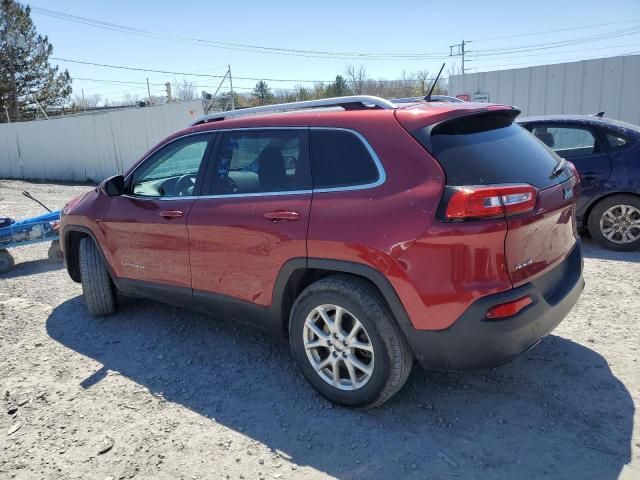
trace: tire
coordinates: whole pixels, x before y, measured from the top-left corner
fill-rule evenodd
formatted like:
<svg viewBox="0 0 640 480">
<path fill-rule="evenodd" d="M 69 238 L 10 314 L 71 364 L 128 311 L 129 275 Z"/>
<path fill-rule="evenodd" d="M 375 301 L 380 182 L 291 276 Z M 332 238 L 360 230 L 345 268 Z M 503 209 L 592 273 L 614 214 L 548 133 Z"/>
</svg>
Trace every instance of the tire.
<svg viewBox="0 0 640 480">
<path fill-rule="evenodd" d="M 53 240 L 48 250 L 48 260 L 57 262 L 63 260 L 63 253 L 61 249 L 59 240 Z"/>
<path fill-rule="evenodd" d="M 628 194 L 618 194 L 606 198 L 597 203 L 590 213 L 588 221 L 589 231 L 593 239 L 608 249 L 619 251 L 632 251 L 640 247 L 640 197 Z"/>
<path fill-rule="evenodd" d="M 347 276 L 340 275 L 322 279 L 306 288 L 295 301 L 290 318 L 289 333 L 292 352 L 304 376 L 319 393 L 332 402 L 349 407 L 371 408 L 381 405 L 401 389 L 408 377 L 413 363 L 412 351 L 385 303 L 375 289 L 363 281 Z M 339 317 L 342 325 L 337 337 L 333 336 L 318 309 L 322 309 L 325 315 L 332 321 Z M 355 329 L 359 333 L 349 341 L 347 334 L 356 326 L 357 322 L 362 326 Z M 318 367 L 327 362 L 337 362 L 337 371 L 331 363 L 317 371 L 312 362 Z M 337 384 L 332 379 L 336 370 L 338 374 Z M 305 349 L 305 343 L 319 346 Z M 338 316 L 335 307 L 340 308 L 342 313 Z M 315 324 L 316 330 L 304 325 Z M 346 364 L 351 362 L 351 370 Z M 347 346 L 340 340 L 347 341 Z"/>
<path fill-rule="evenodd" d="M 81 239 L 80 246 L 80 267 L 82 288 L 86 304 L 89 311 L 93 316 L 103 316 L 111 314 L 116 310 L 116 295 L 115 288 L 112 282 L 101 253 L 91 238 L 86 237 Z"/>
<path fill-rule="evenodd" d="M 15 264 L 13 256 L 5 249 L 0 249 L 0 273 L 5 273 L 11 270 Z"/>
</svg>

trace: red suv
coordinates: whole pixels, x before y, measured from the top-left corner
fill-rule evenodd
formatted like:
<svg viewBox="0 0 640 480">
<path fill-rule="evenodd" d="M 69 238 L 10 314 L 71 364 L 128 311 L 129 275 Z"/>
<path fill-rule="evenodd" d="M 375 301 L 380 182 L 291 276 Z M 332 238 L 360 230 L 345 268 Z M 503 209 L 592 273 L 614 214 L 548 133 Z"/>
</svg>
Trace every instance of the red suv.
<svg viewBox="0 0 640 480">
<path fill-rule="evenodd" d="M 423 367 L 453 369 L 489 366 L 505 362 L 527 350 L 557 326 L 575 304 L 583 288 L 581 246 L 576 234 L 575 201 L 580 186 L 574 168 L 514 121 L 519 111 L 509 106 L 467 103 L 418 103 L 400 106 L 376 97 L 346 97 L 226 112 L 208 116 L 161 142 L 122 176 L 112 177 L 93 190 L 64 206 L 60 232 L 68 271 L 74 281 L 81 282 L 88 309 L 93 315 L 108 315 L 116 310 L 116 293 L 129 293 L 218 314 L 288 335 L 292 351 L 305 377 L 324 397 L 344 405 L 366 407 L 380 405 L 402 387 L 416 358 Z"/>
</svg>

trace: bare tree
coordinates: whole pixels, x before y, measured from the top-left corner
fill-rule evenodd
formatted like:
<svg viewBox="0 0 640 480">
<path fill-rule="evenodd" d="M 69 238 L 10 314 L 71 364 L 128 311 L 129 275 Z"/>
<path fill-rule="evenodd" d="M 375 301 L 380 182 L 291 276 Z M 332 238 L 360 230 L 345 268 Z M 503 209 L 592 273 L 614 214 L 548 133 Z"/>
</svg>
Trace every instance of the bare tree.
<svg viewBox="0 0 640 480">
<path fill-rule="evenodd" d="M 403 70 L 400 78 L 398 82 L 399 84 L 399 95 L 403 97 L 407 97 L 411 96 L 415 94 L 416 87 L 415 74 L 409 74 Z"/>
<path fill-rule="evenodd" d="M 101 100 L 101 94 L 94 94 L 86 96 L 79 95 L 75 94 L 74 97 L 74 103 L 77 109 L 82 110 L 88 108 L 93 108 L 97 107 Z"/>
<path fill-rule="evenodd" d="M 195 95 L 196 87 L 195 83 L 189 81 L 183 78 L 181 83 L 177 81 L 175 82 L 177 85 L 174 96 L 177 101 L 190 101 L 195 99 Z"/>
<path fill-rule="evenodd" d="M 367 74 L 365 69 L 363 65 L 357 67 L 353 64 L 349 64 L 346 68 L 345 73 L 351 89 L 354 93 L 359 95 L 363 93 L 367 79 Z"/>
<path fill-rule="evenodd" d="M 418 83 L 418 87 L 422 96 L 426 95 L 427 92 L 429 87 L 428 88 L 427 82 L 429 75 L 429 71 L 425 69 L 426 70 L 418 70 L 416 73 L 416 78 Z"/>
</svg>

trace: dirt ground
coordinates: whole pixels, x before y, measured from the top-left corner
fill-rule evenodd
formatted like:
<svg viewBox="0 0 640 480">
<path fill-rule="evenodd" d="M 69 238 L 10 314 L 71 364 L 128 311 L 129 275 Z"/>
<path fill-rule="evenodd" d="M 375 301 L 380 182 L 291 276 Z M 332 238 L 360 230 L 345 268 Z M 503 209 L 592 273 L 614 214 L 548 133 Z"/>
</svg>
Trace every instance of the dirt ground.
<svg viewBox="0 0 640 480">
<path fill-rule="evenodd" d="M 564 478 L 587 479 L 640 478 L 640 350 L 640 253 L 607 252 L 588 240 L 585 244 L 585 292 L 568 318 L 536 348 L 504 367 L 468 373 L 433 373 L 415 367 L 404 389 L 381 408 L 364 412 L 335 407 L 319 397 L 299 374 L 284 340 L 225 321 L 148 301 L 126 300 L 116 315 L 100 321 L 88 316 L 79 286 L 70 280 L 61 264 L 46 260 L 46 244 L 15 249 L 16 267 L 0 278 L 0 478 L 135 479 L 319 479 Z M 0 213 L 18 218 L 42 212 L 39 206 L 19 195 L 25 189 L 55 207 L 90 187 L 0 181 Z"/>
</svg>

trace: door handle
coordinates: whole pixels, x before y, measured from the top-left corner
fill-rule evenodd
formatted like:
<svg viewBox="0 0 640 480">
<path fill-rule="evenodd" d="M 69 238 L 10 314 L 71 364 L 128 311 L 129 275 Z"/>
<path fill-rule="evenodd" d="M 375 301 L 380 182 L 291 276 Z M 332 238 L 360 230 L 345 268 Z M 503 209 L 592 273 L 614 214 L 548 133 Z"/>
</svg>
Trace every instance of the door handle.
<svg viewBox="0 0 640 480">
<path fill-rule="evenodd" d="M 271 221 L 275 223 L 280 222 L 289 222 L 298 220 L 300 217 L 300 213 L 293 211 L 276 211 L 272 212 L 268 212 L 264 214 L 264 218 Z"/>
<path fill-rule="evenodd" d="M 183 212 L 178 210 L 166 210 L 160 212 L 159 215 L 165 218 L 169 219 L 174 218 L 178 218 L 183 216 Z"/>
</svg>

